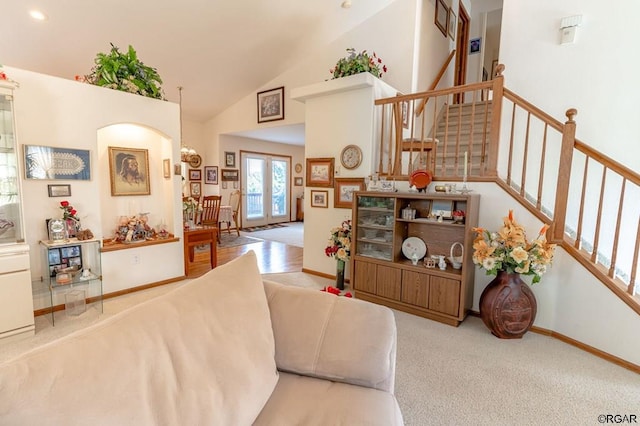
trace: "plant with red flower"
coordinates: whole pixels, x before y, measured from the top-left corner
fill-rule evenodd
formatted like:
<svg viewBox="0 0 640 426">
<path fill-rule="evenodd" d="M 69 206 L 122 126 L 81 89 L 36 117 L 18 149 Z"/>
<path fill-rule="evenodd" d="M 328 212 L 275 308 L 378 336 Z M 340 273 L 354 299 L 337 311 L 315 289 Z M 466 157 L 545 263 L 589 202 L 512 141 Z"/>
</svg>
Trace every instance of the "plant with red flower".
<svg viewBox="0 0 640 426">
<path fill-rule="evenodd" d="M 77 211 L 73 208 L 68 201 L 61 201 L 60 203 L 60 207 L 63 211 L 63 219 L 66 220 L 71 219 L 69 220 L 79 221 L 79 218 L 75 215 L 77 215 Z"/>
<path fill-rule="evenodd" d="M 333 79 L 344 77 L 364 72 L 368 72 L 379 78 L 382 78 L 383 73 L 387 72 L 387 66 L 382 64 L 382 58 L 381 60 L 374 51 L 371 57 L 365 50 L 357 54 L 354 48 L 346 49 L 349 54 L 347 57 L 339 59 L 335 67 L 329 71 L 333 75 Z"/>
<path fill-rule="evenodd" d="M 325 255 L 329 257 L 333 257 L 343 261 L 348 261 L 350 256 L 351 234 L 351 220 L 344 220 L 340 227 L 336 227 L 331 230 L 331 235 L 328 241 L 328 245 L 325 249 Z"/>
</svg>

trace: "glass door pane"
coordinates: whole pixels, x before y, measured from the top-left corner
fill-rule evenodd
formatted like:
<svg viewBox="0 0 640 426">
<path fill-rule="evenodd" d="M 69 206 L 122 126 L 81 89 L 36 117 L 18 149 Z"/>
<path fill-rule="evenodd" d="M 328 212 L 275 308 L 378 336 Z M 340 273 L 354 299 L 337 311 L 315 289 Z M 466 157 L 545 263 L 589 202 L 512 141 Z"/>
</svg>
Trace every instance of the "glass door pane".
<svg viewBox="0 0 640 426">
<path fill-rule="evenodd" d="M 262 158 L 250 157 L 248 156 L 245 161 L 246 179 L 246 205 L 244 209 L 246 222 L 248 226 L 256 226 L 264 223 L 266 218 L 266 214 L 264 202 L 266 175 L 265 177 L 266 161 Z"/>
<path fill-rule="evenodd" d="M 242 199 L 243 226 L 247 227 L 271 224 L 290 220 L 290 158 L 286 157 L 280 157 L 268 154 L 252 153 L 241 152 L 243 189 L 245 190 Z"/>
<path fill-rule="evenodd" d="M 276 159 L 271 160 L 272 202 L 272 208 L 271 215 L 273 219 L 286 219 L 289 211 L 288 200 L 289 189 L 288 180 L 289 173 L 288 168 L 288 162 L 284 160 Z"/>
</svg>

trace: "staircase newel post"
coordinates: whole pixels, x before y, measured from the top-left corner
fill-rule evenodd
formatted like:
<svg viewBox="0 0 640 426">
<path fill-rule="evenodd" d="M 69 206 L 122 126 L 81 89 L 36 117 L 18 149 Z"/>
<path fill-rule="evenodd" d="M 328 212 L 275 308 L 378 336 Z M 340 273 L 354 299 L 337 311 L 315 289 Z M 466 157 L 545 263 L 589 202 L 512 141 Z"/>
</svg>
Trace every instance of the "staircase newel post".
<svg viewBox="0 0 640 426">
<path fill-rule="evenodd" d="M 501 122 L 501 115 L 504 90 L 504 77 L 502 73 L 506 67 L 502 64 L 496 65 L 496 74 L 493 78 L 493 85 L 492 90 L 493 94 L 492 101 L 492 109 L 491 124 L 489 138 L 487 169 L 487 175 L 492 176 L 497 176 L 498 151 L 499 145 Z"/>
<path fill-rule="evenodd" d="M 568 119 L 563 126 L 563 132 L 562 143 L 560 153 L 556 197 L 552 225 L 550 229 L 551 233 L 551 241 L 557 243 L 563 241 L 565 227 L 568 197 L 572 163 L 573 152 L 575 143 L 576 125 L 574 118 L 577 114 L 577 110 L 574 108 L 566 110 L 566 115 Z"/>
</svg>

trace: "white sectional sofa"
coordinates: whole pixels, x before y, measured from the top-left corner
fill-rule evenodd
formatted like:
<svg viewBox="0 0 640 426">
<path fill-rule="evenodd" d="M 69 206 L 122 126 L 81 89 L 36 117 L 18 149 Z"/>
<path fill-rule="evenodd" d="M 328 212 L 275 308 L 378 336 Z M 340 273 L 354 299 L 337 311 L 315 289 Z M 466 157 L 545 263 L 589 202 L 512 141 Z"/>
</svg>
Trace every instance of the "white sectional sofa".
<svg viewBox="0 0 640 426">
<path fill-rule="evenodd" d="M 385 307 L 316 291 L 262 281 L 253 251 L 161 296 L 117 314 L 78 332 L 29 352 L 0 366 L 0 424 L 15 425 L 323 425 L 401 425 L 402 417 L 394 394 L 396 327 L 392 312 Z"/>
</svg>

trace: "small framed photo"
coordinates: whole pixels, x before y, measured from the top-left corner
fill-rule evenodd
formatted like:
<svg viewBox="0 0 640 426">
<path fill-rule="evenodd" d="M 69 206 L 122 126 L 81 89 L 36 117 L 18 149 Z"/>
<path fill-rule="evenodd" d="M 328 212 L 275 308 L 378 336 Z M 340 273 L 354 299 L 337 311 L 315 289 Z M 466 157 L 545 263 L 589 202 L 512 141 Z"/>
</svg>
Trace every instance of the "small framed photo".
<svg viewBox="0 0 640 426">
<path fill-rule="evenodd" d="M 109 170 L 112 196 L 141 195 L 150 195 L 149 161 L 147 149 L 136 149 L 121 147 L 108 147 L 109 159 Z"/>
<path fill-rule="evenodd" d="M 257 105 L 258 123 L 278 120 L 282 120 L 285 118 L 284 113 L 284 87 L 281 87 L 257 93 Z"/>
<path fill-rule="evenodd" d="M 481 48 L 481 38 L 474 38 L 470 40 L 469 54 L 476 54 L 480 52 Z"/>
<path fill-rule="evenodd" d="M 449 8 L 448 19 L 448 25 L 447 25 L 449 37 L 453 40 L 455 40 L 456 31 L 457 25 L 457 17 L 452 8 L 450 10 Z"/>
<path fill-rule="evenodd" d="M 205 166 L 204 171 L 205 169 L 205 184 L 212 184 L 217 185 L 218 183 L 218 166 Z"/>
<path fill-rule="evenodd" d="M 453 207 L 453 201 L 443 200 L 433 200 L 431 204 L 430 215 L 436 216 L 436 217 L 440 216 L 444 219 L 452 219 Z"/>
<path fill-rule="evenodd" d="M 448 13 L 449 10 L 444 0 L 435 0 L 435 24 L 440 30 L 445 37 L 447 37 Z"/>
<path fill-rule="evenodd" d="M 165 179 L 169 179 L 171 175 L 171 168 L 170 159 L 163 159 L 163 176 Z"/>
<path fill-rule="evenodd" d="M 311 190 L 311 207 L 328 208 L 328 190 Z"/>
<path fill-rule="evenodd" d="M 221 176 L 222 181 L 238 181 L 239 179 L 239 174 L 237 169 L 223 169 L 221 170 L 222 178 Z"/>
<path fill-rule="evenodd" d="M 201 196 L 201 183 L 199 182 L 190 182 L 190 195 L 194 197 L 198 197 Z"/>
<path fill-rule="evenodd" d="M 175 164 L 174 167 L 174 175 L 179 176 L 182 174 L 182 169 L 181 164 Z"/>
<path fill-rule="evenodd" d="M 334 158 L 308 158 L 306 161 L 306 186 L 313 187 L 333 187 L 334 163 Z"/>
<path fill-rule="evenodd" d="M 48 197 L 66 197 L 71 196 L 71 188 L 70 184 L 48 184 Z"/>
<path fill-rule="evenodd" d="M 364 178 L 335 178 L 334 203 L 334 208 L 352 208 L 353 196 L 354 192 L 365 190 Z"/>
<path fill-rule="evenodd" d="M 294 185 L 297 186 L 303 186 L 303 178 L 301 177 L 295 177 L 294 180 Z"/>
<path fill-rule="evenodd" d="M 221 183 L 222 189 L 227 189 L 228 187 L 228 185 L 226 181 L 222 181 L 222 185 Z"/>
<path fill-rule="evenodd" d="M 225 157 L 225 167 L 229 167 L 234 168 L 236 167 L 236 153 L 234 152 L 226 152 L 224 153 Z"/>
<path fill-rule="evenodd" d="M 200 169 L 189 169 L 189 180 L 192 181 L 198 181 L 202 180 L 201 171 Z"/>
</svg>

